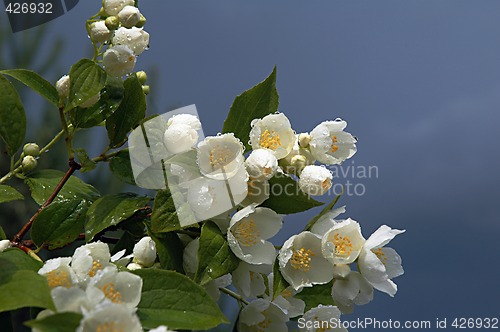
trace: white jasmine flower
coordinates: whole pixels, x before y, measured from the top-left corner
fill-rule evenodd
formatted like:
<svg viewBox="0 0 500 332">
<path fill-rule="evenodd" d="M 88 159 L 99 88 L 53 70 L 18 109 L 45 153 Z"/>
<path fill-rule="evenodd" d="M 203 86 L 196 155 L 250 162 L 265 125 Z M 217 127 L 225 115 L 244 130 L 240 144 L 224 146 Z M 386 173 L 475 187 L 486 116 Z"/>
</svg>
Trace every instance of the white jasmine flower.
<svg viewBox="0 0 500 332">
<path fill-rule="evenodd" d="M 261 119 L 254 119 L 251 124 L 252 128 L 250 134 L 250 144 L 253 150 L 256 150 L 262 148 L 267 149 L 273 152 L 277 159 L 281 159 L 288 155 L 292 149 L 296 139 L 295 134 L 287 117 L 281 113 L 276 114 L 270 114 Z"/>
<path fill-rule="evenodd" d="M 259 205 L 261 204 L 270 197 L 270 185 L 268 180 L 255 180 L 250 177 L 247 183 L 248 190 L 248 194 L 245 199 L 241 203 L 242 206 L 247 206 L 253 204 Z"/>
<path fill-rule="evenodd" d="M 243 332 L 265 331 L 276 332 L 287 332 L 288 330 L 286 323 L 290 320 L 283 310 L 278 306 L 268 300 L 262 299 L 258 299 L 251 302 L 241 310 L 238 322 L 238 331 Z"/>
<path fill-rule="evenodd" d="M 134 4 L 134 0 L 104 0 L 103 3 L 103 7 L 105 11 L 108 15 L 118 15 L 119 12 L 126 6 L 133 6 Z"/>
<path fill-rule="evenodd" d="M 90 310 L 96 305 L 100 302 L 98 298 L 88 298 L 87 294 L 84 290 L 79 287 L 72 287 L 68 288 L 62 287 L 57 287 L 51 290 L 51 297 L 53 301 L 56 308 L 57 312 L 70 312 L 81 313 L 83 309 Z"/>
<path fill-rule="evenodd" d="M 176 114 L 178 115 L 174 115 L 168 120 L 167 125 L 169 126 L 178 124 L 182 124 L 190 126 L 190 127 L 195 130 L 199 130 L 203 127 L 201 127 L 201 123 L 197 116 L 190 114 Z"/>
<path fill-rule="evenodd" d="M 305 326 L 300 328 L 300 332 L 319 331 L 325 331 L 346 332 L 347 330 L 342 326 L 340 318 L 341 314 L 340 310 L 335 306 L 327 305 L 329 306 L 319 305 L 320 306 L 311 309 L 305 313 L 303 317 L 305 322 L 309 322 Z"/>
<path fill-rule="evenodd" d="M 359 270 L 365 279 L 375 288 L 392 296 L 397 292 L 397 285 L 391 279 L 401 275 L 405 272 L 401 265 L 401 258 L 394 249 L 383 247 L 388 243 L 397 235 L 406 232 L 402 230 L 393 229 L 385 225 L 383 225 L 373 233 L 366 241 L 358 259 Z"/>
<path fill-rule="evenodd" d="M 131 309 L 126 306 L 112 303 L 113 304 L 102 305 L 98 306 L 93 310 L 89 312 L 84 311 L 83 314 L 84 314 L 79 326 L 76 331 L 81 332 L 110 331 L 142 332 L 143 330 L 139 320 L 134 310 Z"/>
<path fill-rule="evenodd" d="M 264 294 L 266 290 L 266 286 L 264 280 L 263 274 L 269 274 L 272 270 L 272 265 L 265 264 L 259 265 L 254 265 L 246 263 L 241 261 L 237 269 L 232 272 L 233 279 L 233 283 L 236 288 L 240 294 L 247 298 L 253 299 L 259 296 Z"/>
<path fill-rule="evenodd" d="M 209 282 L 204 285 L 204 287 L 207 292 L 212 298 L 214 301 L 218 301 L 220 297 L 220 288 L 226 287 L 232 284 L 232 278 L 231 274 L 226 274 Z"/>
<path fill-rule="evenodd" d="M 247 185 L 248 175 L 244 167 L 240 167 L 234 176 L 225 181 L 212 179 L 204 177 L 199 178 L 190 182 L 187 194 L 187 201 L 191 209 L 195 213 L 197 220 L 205 220 L 222 214 L 232 210 L 247 197 L 248 191 Z"/>
<path fill-rule="evenodd" d="M 178 154 L 186 152 L 190 150 L 195 146 L 198 141 L 199 136 L 196 130 L 185 124 L 177 124 L 169 126 L 165 131 L 164 136 L 164 142 L 165 146 L 170 153 L 174 154 Z"/>
<path fill-rule="evenodd" d="M 104 20 L 102 20 L 97 22 L 93 22 L 90 26 L 90 37 L 92 41 L 104 43 L 110 40 L 113 34 L 113 32 L 108 29 L 106 25 Z"/>
<path fill-rule="evenodd" d="M 72 259 L 69 257 L 60 257 L 56 258 L 47 260 L 37 273 L 46 277 L 50 288 L 62 287 L 69 288 L 78 283 L 78 280 L 76 275 L 72 268 L 69 265 Z"/>
<path fill-rule="evenodd" d="M 97 94 L 91 97 L 82 103 L 83 104 L 78 105 L 82 108 L 88 108 L 92 106 L 97 103 L 100 99 L 101 96 L 99 91 Z"/>
<path fill-rule="evenodd" d="M 267 180 L 273 177 L 278 169 L 278 162 L 276 158 L 273 153 L 269 150 L 265 149 L 256 149 L 258 150 L 253 150 L 245 162 L 246 167 L 249 174 L 251 178 L 258 180 Z"/>
<path fill-rule="evenodd" d="M 71 266 L 75 272 L 80 281 L 80 282 L 87 283 L 89 279 L 95 276 L 97 272 L 110 264 L 110 258 L 111 258 L 108 245 L 102 242 L 98 241 L 81 246 L 76 249 L 71 260 Z"/>
<path fill-rule="evenodd" d="M 333 264 L 350 264 L 356 260 L 365 242 L 365 240 L 362 235 L 359 223 L 349 218 L 347 220 L 339 221 L 329 230 L 325 234 L 322 239 L 322 250 L 323 256 Z"/>
<path fill-rule="evenodd" d="M 244 148 L 239 139 L 235 137 L 233 133 L 228 133 L 222 135 L 206 137 L 203 141 L 198 144 L 197 153 L 197 160 L 201 173 L 206 176 L 213 179 L 222 180 L 228 179 L 235 175 L 242 166 L 244 161 L 243 153 Z"/>
<path fill-rule="evenodd" d="M 128 46 L 124 45 L 117 45 L 111 47 L 107 49 L 103 55 L 103 65 L 106 72 L 110 75 L 116 77 L 120 77 L 133 71 L 136 61 L 136 57 L 133 52 Z"/>
<path fill-rule="evenodd" d="M 345 160 L 352 157 L 357 152 L 356 144 L 357 140 L 349 133 L 343 131 L 348 123 L 340 119 L 336 119 L 335 121 L 327 121 L 323 122 L 314 128 L 310 133 L 311 139 L 309 146 L 310 146 L 310 150 L 315 159 L 325 164 L 340 164 Z"/>
<path fill-rule="evenodd" d="M 103 301 L 126 305 L 130 308 L 133 308 L 137 306 L 141 298 L 142 280 L 139 276 L 126 271 L 119 272 L 115 265 L 111 265 L 97 272 L 96 276 L 90 280 L 87 289 L 87 293 L 92 295 L 88 297 L 95 299 L 99 299 Z"/>
<path fill-rule="evenodd" d="M 346 212 L 345 206 L 343 206 L 338 208 L 331 210 L 326 213 L 318 219 L 311 229 L 311 233 L 312 232 L 322 237 L 323 235 L 335 225 L 341 221 L 335 220 L 336 216 L 337 217 L 341 214 Z"/>
<path fill-rule="evenodd" d="M 159 326 L 156 328 L 149 330 L 149 332 L 176 332 L 172 330 L 167 329 L 169 328 L 168 327 L 161 325 L 163 326 Z"/>
<path fill-rule="evenodd" d="M 123 8 L 118 14 L 119 20 L 120 18 L 120 23 L 125 27 L 130 28 L 134 26 L 139 22 L 141 15 L 141 14 L 138 8 L 132 5 L 133 6 L 129 5 Z"/>
<path fill-rule="evenodd" d="M 2 252 L 8 248 L 12 247 L 11 246 L 11 242 L 8 240 L 1 240 L 0 243 L 0 252 Z"/>
<path fill-rule="evenodd" d="M 272 301 L 285 311 L 290 318 L 296 317 L 304 314 L 305 306 L 306 306 L 304 301 L 300 299 L 293 297 L 300 291 L 296 291 L 292 286 L 288 286 Z M 268 277 L 269 291 L 270 295 L 269 298 L 272 298 L 273 294 L 273 273 L 270 273 Z"/>
<path fill-rule="evenodd" d="M 69 97 L 70 89 L 70 77 L 67 75 L 63 75 L 56 83 L 56 89 L 61 99 L 66 99 Z"/>
<path fill-rule="evenodd" d="M 281 273 L 287 282 L 296 290 L 298 290 L 303 287 L 310 287 L 316 284 L 325 284 L 332 280 L 333 276 L 333 265 L 322 256 L 321 249 L 321 239 L 319 236 L 307 231 L 290 237 L 284 244 L 279 252 L 278 260 Z"/>
<path fill-rule="evenodd" d="M 139 55 L 145 51 L 149 44 L 149 34 L 141 28 L 134 27 L 130 28 L 121 27 L 115 31 L 112 41 L 113 45 L 121 45 L 128 46 L 132 51 L 135 55 Z"/>
<path fill-rule="evenodd" d="M 342 279 L 347 277 L 351 271 L 350 266 L 347 264 L 335 264 L 334 266 L 333 277 L 336 279 Z"/>
<path fill-rule="evenodd" d="M 155 242 L 148 236 L 141 239 L 138 243 L 136 243 L 133 249 L 133 253 L 135 261 L 136 262 L 144 267 L 149 267 L 153 265 L 156 259 L 156 254 L 157 254 Z"/>
<path fill-rule="evenodd" d="M 309 165 L 304 167 L 300 175 L 299 181 L 298 183 L 301 190 L 306 194 L 316 196 L 325 194 L 331 188 L 332 184 L 332 174 L 329 170 L 322 166 L 313 165 Z"/>
<path fill-rule="evenodd" d="M 251 205 L 246 207 L 234 214 L 231 220 L 227 235 L 228 244 L 235 255 L 243 261 L 252 264 L 272 264 L 275 257 L 275 249 L 273 244 L 266 240 L 274 236 L 280 229 L 282 225 L 282 217 L 269 208 L 257 207 Z"/>
<path fill-rule="evenodd" d="M 349 313 L 353 312 L 354 304 L 359 305 L 363 305 L 368 303 L 373 300 L 374 293 L 373 288 L 361 274 L 355 271 L 351 271 L 346 278 L 335 280 L 332 289 L 332 297 L 343 313 Z"/>
</svg>

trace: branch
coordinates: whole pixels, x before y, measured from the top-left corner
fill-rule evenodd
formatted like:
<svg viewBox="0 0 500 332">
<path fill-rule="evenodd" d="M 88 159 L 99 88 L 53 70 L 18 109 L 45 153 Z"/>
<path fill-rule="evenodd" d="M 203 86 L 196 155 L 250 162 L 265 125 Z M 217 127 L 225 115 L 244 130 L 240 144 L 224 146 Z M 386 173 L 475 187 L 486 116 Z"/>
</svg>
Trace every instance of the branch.
<svg viewBox="0 0 500 332">
<path fill-rule="evenodd" d="M 240 295 L 226 288 L 222 288 L 224 287 L 218 289 L 222 292 L 226 294 L 247 305 L 250 303 L 246 300 Z"/>
</svg>

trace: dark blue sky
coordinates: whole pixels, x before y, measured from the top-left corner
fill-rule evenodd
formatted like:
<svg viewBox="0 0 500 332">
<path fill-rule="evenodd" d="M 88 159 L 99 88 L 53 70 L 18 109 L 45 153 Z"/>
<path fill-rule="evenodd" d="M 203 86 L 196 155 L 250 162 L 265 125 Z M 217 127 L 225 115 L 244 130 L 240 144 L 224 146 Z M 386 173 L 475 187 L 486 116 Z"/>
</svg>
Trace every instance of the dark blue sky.
<svg viewBox="0 0 500 332">
<path fill-rule="evenodd" d="M 138 58 L 138 69 L 155 69 L 158 83 L 150 87 L 155 93 L 149 103 L 149 113 L 163 113 L 173 106 L 196 104 L 207 136 L 217 133 L 235 96 L 264 79 L 277 64 L 280 108 L 290 119 L 296 132 L 308 131 L 323 120 L 340 117 L 348 121 L 348 131 L 359 137 L 358 152 L 353 159 L 354 165 L 379 167 L 379 177 L 375 179 L 356 179 L 366 187 L 366 195 L 341 198 L 340 204 L 347 204 L 347 215 L 359 221 L 366 237 L 382 224 L 408 230 L 390 244 L 402 255 L 405 274 L 394 280 L 400 288 L 394 300 L 377 291 L 374 301 L 343 318 L 369 317 L 398 320 L 413 319 L 435 321 L 436 317 L 494 317 L 499 315 L 500 273 L 497 244 L 500 233 L 499 213 L 500 161 L 497 144 L 500 140 L 500 2 L 448 0 L 434 1 L 399 1 L 270 0 L 236 1 L 150 0 L 141 2 L 140 7 L 148 20 L 146 29 L 151 35 L 151 49 Z M 64 62 L 67 69 L 91 46 L 84 31 L 84 20 L 98 10 L 98 1 L 85 0 L 66 15 L 48 24 L 50 34 L 68 36 Z M 306 213 L 289 217 L 281 234 L 281 240 L 301 229 L 313 213 Z"/>
</svg>

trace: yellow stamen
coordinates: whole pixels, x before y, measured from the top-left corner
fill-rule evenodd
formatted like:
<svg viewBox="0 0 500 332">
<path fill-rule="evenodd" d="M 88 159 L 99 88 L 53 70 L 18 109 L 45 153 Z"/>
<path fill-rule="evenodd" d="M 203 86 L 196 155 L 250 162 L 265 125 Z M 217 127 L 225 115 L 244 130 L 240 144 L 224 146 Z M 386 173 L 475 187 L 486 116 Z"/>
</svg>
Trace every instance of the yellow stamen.
<svg viewBox="0 0 500 332">
<path fill-rule="evenodd" d="M 240 244 L 246 247 L 252 246 L 257 244 L 260 233 L 253 219 L 249 218 L 245 218 L 240 221 L 232 232 Z"/>
<path fill-rule="evenodd" d="M 265 317 L 264 320 L 258 323 L 257 326 L 258 331 L 264 331 L 269 328 L 272 323 L 272 319 L 268 317 L 270 316 L 269 315 L 266 310 L 265 312 L 261 312 L 264 316 Z"/>
<path fill-rule="evenodd" d="M 60 286 L 64 287 L 69 288 L 71 287 L 71 283 L 69 279 L 68 274 L 64 271 L 58 270 L 54 270 L 49 272 L 48 272 L 46 276 L 48 281 L 49 287 L 54 288 Z"/>
<path fill-rule="evenodd" d="M 120 292 L 115 289 L 115 284 L 111 282 L 107 284 L 106 284 L 99 288 L 109 300 L 110 300 L 114 303 L 122 303 L 122 297 Z"/>
<path fill-rule="evenodd" d="M 98 271 L 102 269 L 102 264 L 101 264 L 96 260 L 94 260 L 92 264 L 92 266 L 88 274 L 90 277 L 94 277 Z"/>
<path fill-rule="evenodd" d="M 322 181 L 321 185 L 323 189 L 326 189 L 331 186 L 331 180 L 329 178 L 325 179 L 324 181 Z"/>
<path fill-rule="evenodd" d="M 386 264 L 388 259 L 384 252 L 383 252 L 382 248 L 378 248 L 376 249 L 372 249 L 372 251 L 379 259 L 385 266 Z"/>
<path fill-rule="evenodd" d="M 334 143 L 338 143 L 338 141 L 337 136 L 332 136 L 331 141 L 332 139 L 331 152 L 333 153 L 337 151 L 339 146 Z"/>
<path fill-rule="evenodd" d="M 99 324 L 96 329 L 96 332 L 124 332 L 125 330 L 124 325 L 123 323 L 109 322 L 104 322 L 106 323 Z"/>
<path fill-rule="evenodd" d="M 293 295 L 291 291 L 292 290 L 286 289 L 282 291 L 281 294 L 283 298 L 288 299 L 286 298 L 291 298 Z"/>
<path fill-rule="evenodd" d="M 226 145 L 222 148 L 218 145 L 210 151 L 209 160 L 209 161 L 213 168 L 220 168 L 226 165 L 233 160 L 230 157 L 230 151 L 229 149 Z"/>
<path fill-rule="evenodd" d="M 334 240 L 333 242 L 335 246 L 335 255 L 344 256 L 348 256 L 352 253 L 353 249 L 353 246 L 350 239 L 347 235 L 343 237 L 336 233 L 334 236 Z"/>
<path fill-rule="evenodd" d="M 261 135 L 259 142 L 259 144 L 261 147 L 269 149 L 274 150 L 281 146 L 281 142 L 279 134 L 277 134 L 274 130 L 270 131 L 266 129 Z"/>
<path fill-rule="evenodd" d="M 312 259 L 312 257 L 316 255 L 309 249 L 301 248 L 293 253 L 292 258 L 290 259 L 292 267 L 297 270 L 302 270 L 300 271 L 306 272 L 311 268 L 310 263 Z"/>
</svg>

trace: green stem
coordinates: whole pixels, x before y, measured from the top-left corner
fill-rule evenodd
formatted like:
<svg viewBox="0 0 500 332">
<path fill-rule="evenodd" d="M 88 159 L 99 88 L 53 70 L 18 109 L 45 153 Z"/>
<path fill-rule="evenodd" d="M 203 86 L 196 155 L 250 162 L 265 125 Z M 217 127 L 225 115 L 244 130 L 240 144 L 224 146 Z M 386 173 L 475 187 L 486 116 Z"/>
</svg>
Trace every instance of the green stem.
<svg viewBox="0 0 500 332">
<path fill-rule="evenodd" d="M 250 303 L 246 300 L 240 295 L 226 288 L 220 288 L 220 291 L 234 298 L 240 302 L 246 305 L 247 305 Z"/>
<path fill-rule="evenodd" d="M 65 114 L 64 115 L 64 110 L 61 106 L 59 109 L 59 113 L 61 122 L 63 129 L 64 132 L 66 136 L 65 140 L 68 153 L 68 156 L 70 160 L 74 159 L 74 152 L 72 146 L 72 133 L 69 128 L 68 125 Z"/>
<path fill-rule="evenodd" d="M 98 157 L 92 158 L 92 161 L 96 163 L 99 162 L 103 161 L 107 161 L 111 158 L 117 155 L 120 151 L 116 151 L 109 154 L 106 154 L 107 151 L 109 151 L 109 148 L 108 148 L 102 153 Z"/>
</svg>

